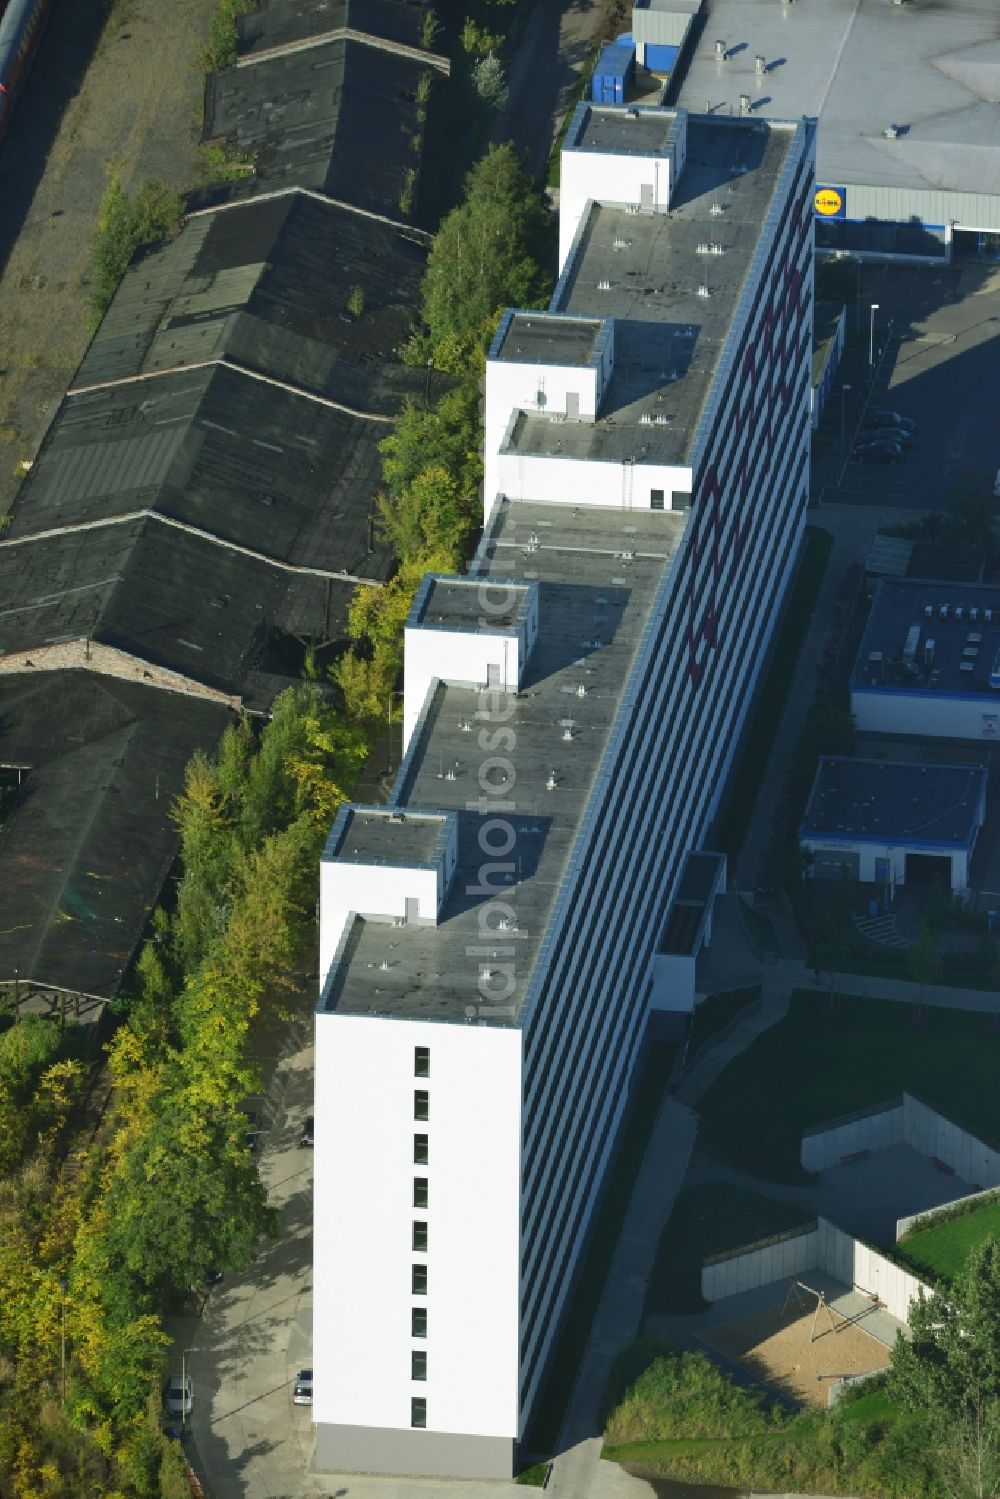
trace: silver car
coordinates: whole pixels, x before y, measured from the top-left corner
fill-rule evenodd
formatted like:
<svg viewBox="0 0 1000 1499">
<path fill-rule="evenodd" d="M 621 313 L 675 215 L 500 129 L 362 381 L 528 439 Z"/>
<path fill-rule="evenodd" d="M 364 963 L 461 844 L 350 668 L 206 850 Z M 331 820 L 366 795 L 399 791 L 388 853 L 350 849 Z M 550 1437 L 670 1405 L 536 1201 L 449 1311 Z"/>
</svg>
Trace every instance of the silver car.
<svg viewBox="0 0 1000 1499">
<path fill-rule="evenodd" d="M 191 1376 L 172 1375 L 165 1388 L 164 1401 L 168 1414 L 185 1417 L 190 1414 L 193 1406 L 193 1384 Z"/>
</svg>

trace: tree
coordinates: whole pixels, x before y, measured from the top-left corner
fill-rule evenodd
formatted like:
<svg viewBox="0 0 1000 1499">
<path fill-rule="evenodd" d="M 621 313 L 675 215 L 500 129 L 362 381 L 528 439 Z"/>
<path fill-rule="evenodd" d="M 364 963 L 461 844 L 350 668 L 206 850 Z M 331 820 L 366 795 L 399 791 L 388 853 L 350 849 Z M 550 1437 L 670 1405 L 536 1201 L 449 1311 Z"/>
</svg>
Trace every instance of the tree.
<svg viewBox="0 0 1000 1499">
<path fill-rule="evenodd" d="M 492 108 L 501 109 L 506 105 L 509 94 L 502 64 L 492 51 L 476 63 L 472 70 L 472 79 L 474 88 L 481 99 Z"/>
<path fill-rule="evenodd" d="M 394 498 L 382 495 L 378 501 L 383 533 L 390 542 L 397 557 L 409 559 L 435 554 L 452 555 L 451 567 L 458 566 L 460 558 L 458 548 L 469 526 L 471 507 L 462 501 L 457 481 L 444 465 L 432 464 L 416 474 L 407 489 Z"/>
<path fill-rule="evenodd" d="M 383 478 L 390 496 L 397 498 L 409 491 L 418 475 L 432 467 L 441 467 L 451 475 L 463 497 L 475 496 L 482 476 L 482 462 L 478 449 L 479 417 L 477 407 L 479 396 L 475 383 L 470 380 L 444 394 L 432 408 L 419 408 L 408 401 L 396 422 L 392 434 L 380 443 Z M 397 555 L 402 559 L 406 553 L 398 550 Z"/>
<path fill-rule="evenodd" d="M 1000 1397 L 1000 1245 L 991 1237 L 971 1250 L 965 1266 L 953 1283 L 911 1302 L 909 1318 L 912 1340 L 897 1339 L 891 1354 L 890 1388 L 910 1410 L 927 1409 L 943 1432 L 950 1430 L 954 1423 L 966 1421 L 981 1426 Z"/>
<path fill-rule="evenodd" d="M 828 998 L 832 1009 L 834 1001 L 834 975 L 839 969 L 847 951 L 847 939 L 842 923 L 829 915 L 822 924 L 816 936 L 813 946 L 813 962 L 817 975 L 821 972 L 826 972 L 828 977 Z"/>
<path fill-rule="evenodd" d="M 918 999 L 917 1014 L 921 1014 L 925 1001 L 925 989 L 928 984 L 935 984 L 941 976 L 943 961 L 938 949 L 935 933 L 926 919 L 921 925 L 918 941 L 908 954 L 907 960 L 911 976 L 918 986 Z"/>
<path fill-rule="evenodd" d="M 996 544 L 995 522 L 997 509 L 990 482 L 980 474 L 969 472 L 954 487 L 950 496 L 951 512 L 958 524 L 962 540 L 969 545 L 988 550 Z"/>
<path fill-rule="evenodd" d="M 499 311 L 505 306 L 526 307 L 544 305 L 547 281 L 538 261 L 545 219 L 540 197 L 514 148 L 508 144 L 492 149 L 467 175 L 465 201 L 442 221 L 430 252 L 423 290 L 424 313 L 432 356 L 438 364 L 437 348 L 451 338 L 466 342 L 468 348 L 483 347 Z"/>
<path fill-rule="evenodd" d="M 160 241 L 178 229 L 183 215 L 183 203 L 180 195 L 162 183 L 148 182 L 142 184 L 132 198 L 123 191 L 120 174 L 114 173 L 101 203 L 93 246 L 91 303 L 95 322 L 99 322 L 110 305 L 118 286 L 138 247 Z"/>
<path fill-rule="evenodd" d="M 946 1440 L 941 1442 L 938 1449 L 938 1458 L 943 1486 L 952 1499 L 997 1499 L 1000 1494 L 1000 1403 L 995 1400 L 976 1404 L 970 1412 L 949 1424 Z"/>
<path fill-rule="evenodd" d="M 503 42 L 503 37 L 477 25 L 471 17 L 465 17 L 460 37 L 461 45 L 464 51 L 471 56 L 481 57 L 498 51 Z"/>
</svg>

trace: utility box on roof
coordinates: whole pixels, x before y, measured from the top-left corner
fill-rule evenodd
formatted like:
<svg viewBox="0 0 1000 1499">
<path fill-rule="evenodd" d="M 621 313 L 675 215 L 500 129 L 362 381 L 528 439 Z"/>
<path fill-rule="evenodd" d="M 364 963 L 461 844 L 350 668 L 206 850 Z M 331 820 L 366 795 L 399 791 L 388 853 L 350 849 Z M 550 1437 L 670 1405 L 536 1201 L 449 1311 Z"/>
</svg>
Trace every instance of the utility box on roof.
<svg viewBox="0 0 1000 1499">
<path fill-rule="evenodd" d="M 591 93 L 592 102 L 603 104 L 624 104 L 628 88 L 634 78 L 635 62 L 635 45 L 613 44 L 604 48 L 600 55 L 592 78 Z"/>
</svg>

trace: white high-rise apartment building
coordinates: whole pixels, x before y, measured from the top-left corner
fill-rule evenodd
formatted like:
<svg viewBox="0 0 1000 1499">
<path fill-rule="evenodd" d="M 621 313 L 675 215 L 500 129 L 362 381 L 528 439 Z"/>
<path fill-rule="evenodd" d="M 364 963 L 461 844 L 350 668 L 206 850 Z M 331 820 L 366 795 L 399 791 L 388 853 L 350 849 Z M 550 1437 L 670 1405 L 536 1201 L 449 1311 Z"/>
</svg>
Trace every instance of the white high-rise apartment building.
<svg viewBox="0 0 1000 1499">
<path fill-rule="evenodd" d="M 321 866 L 322 991 L 316 1019 L 314 1342 L 316 1465 L 322 1470 L 509 1477 L 561 1323 L 652 1007 L 684 1008 L 691 994 L 664 969 L 691 865 L 717 807 L 801 539 L 807 499 L 812 293 L 814 125 L 580 106 L 562 156 L 560 278 L 548 312 L 507 312 L 486 367 L 485 534 L 468 576 L 425 578 L 405 632 L 405 759 L 388 806 L 341 810 Z"/>
</svg>

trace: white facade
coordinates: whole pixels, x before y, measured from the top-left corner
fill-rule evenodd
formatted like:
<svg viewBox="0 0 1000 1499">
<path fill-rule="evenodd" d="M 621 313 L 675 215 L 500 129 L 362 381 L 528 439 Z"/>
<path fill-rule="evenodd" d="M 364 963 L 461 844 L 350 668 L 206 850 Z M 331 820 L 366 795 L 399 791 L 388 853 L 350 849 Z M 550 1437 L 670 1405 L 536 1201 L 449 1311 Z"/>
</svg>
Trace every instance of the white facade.
<svg viewBox="0 0 1000 1499">
<path fill-rule="evenodd" d="M 851 710 L 859 730 L 869 732 L 984 741 L 1000 740 L 1000 690 L 994 695 L 979 694 L 964 696 L 943 691 L 910 693 L 906 691 L 864 686 L 851 682 Z"/>
<path fill-rule="evenodd" d="M 446 615 L 442 623 L 428 621 L 424 604 L 427 579 L 416 599 L 404 633 L 404 710 L 403 745 L 408 747 L 431 684 L 436 681 L 497 689 L 505 693 L 516 693 L 538 636 L 538 590 L 498 580 L 487 589 L 476 583 L 466 585 L 480 612 L 477 618 L 452 622 Z M 518 605 L 518 617 L 508 626 L 499 623 Z M 449 585 L 453 590 L 463 586 L 455 579 Z"/>
<path fill-rule="evenodd" d="M 810 836 L 802 839 L 801 848 L 813 857 L 813 867 L 806 870 L 807 876 L 836 878 L 839 870 L 843 870 L 848 877 L 863 883 L 879 884 L 892 890 L 907 883 L 907 857 L 913 855 L 937 857 L 948 861 L 950 889 L 955 894 L 968 888 L 971 848 L 947 848 L 938 844 L 923 844 L 912 842 L 905 844 L 845 838 L 825 839 Z"/>
<path fill-rule="evenodd" d="M 320 973 L 324 996 L 317 1019 L 316 1203 L 314 1355 L 317 1390 L 317 1468 L 508 1477 L 537 1404 L 623 1117 L 652 1002 L 682 1008 L 690 975 L 660 973 L 655 952 L 690 851 L 701 848 L 719 802 L 803 535 L 808 480 L 812 273 L 813 131 L 804 121 L 762 134 L 752 121 L 701 120 L 681 143 L 711 185 L 721 159 L 723 184 L 741 149 L 767 165 L 740 175 L 741 217 L 731 219 L 730 292 L 704 307 L 690 295 L 647 314 L 662 330 L 703 321 L 705 355 L 668 374 L 643 351 L 641 307 L 616 294 L 632 343 L 624 396 L 617 338 L 592 343 L 552 330 L 567 362 L 505 360 L 500 333 L 486 375 L 486 532 L 469 583 L 538 589 L 537 639 L 530 653 L 509 645 L 527 615 L 515 600 L 503 629 L 418 600 L 406 631 L 406 756 L 392 804 L 453 808 L 459 819 L 458 872 L 436 928 L 394 932 L 382 963 L 379 927 L 353 922 Z M 449 1331 L 441 1364 L 429 1341 L 425 1427 L 404 1418 L 418 1393 L 409 1382 L 409 1182 L 413 1046 L 431 1049 L 429 1170 L 445 1151 L 445 1193 L 431 1182 L 428 1312 Z M 584 263 L 599 188 L 621 206 L 645 171 L 658 194 L 666 158 L 622 151 L 577 153 L 593 170 L 588 200 L 572 143 L 563 158 L 573 262 Z M 637 381 L 649 402 L 661 382 L 684 427 L 658 436 L 655 461 L 629 461 L 648 435 L 632 398 Z M 600 302 L 591 271 L 571 289 L 564 275 L 552 311 L 582 319 Z M 518 966 L 511 1006 L 471 1004 L 478 983 Z M 537 453 L 515 452 L 509 440 L 523 401 L 533 423 L 549 410 Z M 699 237 L 712 226 L 708 186 L 685 207 Z M 669 259 L 669 226 L 657 197 L 648 221 Z M 675 274 L 703 274 L 685 247 Z M 602 229 L 610 237 L 627 210 L 613 205 Z M 593 380 L 594 417 L 583 412 L 584 380 Z M 503 797 L 511 842 L 490 807 Z M 577 412 L 558 409 L 579 382 Z M 554 405 L 537 401 L 539 368 Z M 677 112 L 664 111 L 659 137 L 667 137 Z M 463 945 L 476 924 L 488 943 Z M 491 782 L 505 754 L 510 772 Z M 352 1211 L 367 1184 L 373 1199 Z"/>
<path fill-rule="evenodd" d="M 664 509 L 678 508 L 671 502 L 675 494 L 684 496 L 684 509 L 689 502 L 692 486 L 692 469 L 684 466 L 602 462 L 558 456 L 527 456 L 501 451 L 488 466 L 489 483 L 513 500 L 531 500 L 543 495 L 548 503 L 569 505 L 614 506 L 622 510 L 654 508 L 654 496 L 659 495 Z"/>
<path fill-rule="evenodd" d="M 377 1437 L 385 1471 L 406 1471 L 413 1458 L 394 1463 L 395 1433 L 411 1438 L 411 1401 L 425 1397 L 435 1426 L 459 1439 L 468 1434 L 510 1448 L 516 1424 L 518 1309 L 521 1037 L 519 1031 L 445 1026 L 319 1013 L 316 1027 L 315 1160 L 314 1215 L 313 1420 L 339 1429 L 338 1460 L 349 1467 L 352 1447 Z M 411 1293 L 413 1266 L 427 1266 L 427 1294 Z M 427 1336 L 411 1335 L 413 1307 L 426 1310 Z M 429 1076 L 415 1076 L 415 1048 L 429 1050 Z M 413 1223 L 427 1224 L 427 1250 L 413 1250 Z M 415 1091 L 428 1094 L 428 1120 L 415 1120 Z M 426 1354 L 426 1379 L 412 1378 L 412 1353 Z M 414 1136 L 427 1138 L 427 1164 L 414 1163 Z M 427 1208 L 414 1207 L 414 1181 L 427 1181 Z M 462 1442 L 455 1440 L 455 1471 L 463 1472 Z"/>
<path fill-rule="evenodd" d="M 380 814 L 378 809 L 366 809 L 365 817 L 385 821 L 387 844 L 378 857 L 365 859 L 326 856 L 320 865 L 320 972 L 328 973 L 351 914 L 382 922 L 436 923 L 456 869 L 456 827 L 454 817 L 420 815 L 419 822 L 439 825 L 441 847 L 434 861 L 420 864 L 393 859 L 391 845 L 393 829 L 391 814 Z M 330 842 L 338 835 L 336 823 Z M 405 819 L 397 813 L 400 824 Z"/>
<path fill-rule="evenodd" d="M 587 147 L 582 133 L 575 139 L 572 125 L 561 159 L 560 186 L 559 265 L 563 266 L 575 238 L 588 203 L 593 201 L 623 205 L 634 205 L 648 211 L 665 212 L 669 209 L 673 188 L 683 169 L 686 152 L 686 111 L 672 111 L 675 127 L 669 142 L 659 151 L 649 155 L 638 149 L 633 152 Z M 653 111 L 634 108 L 617 112 L 627 129 L 629 121 L 634 121 L 636 130 L 641 129 L 642 116 Z"/>
</svg>

